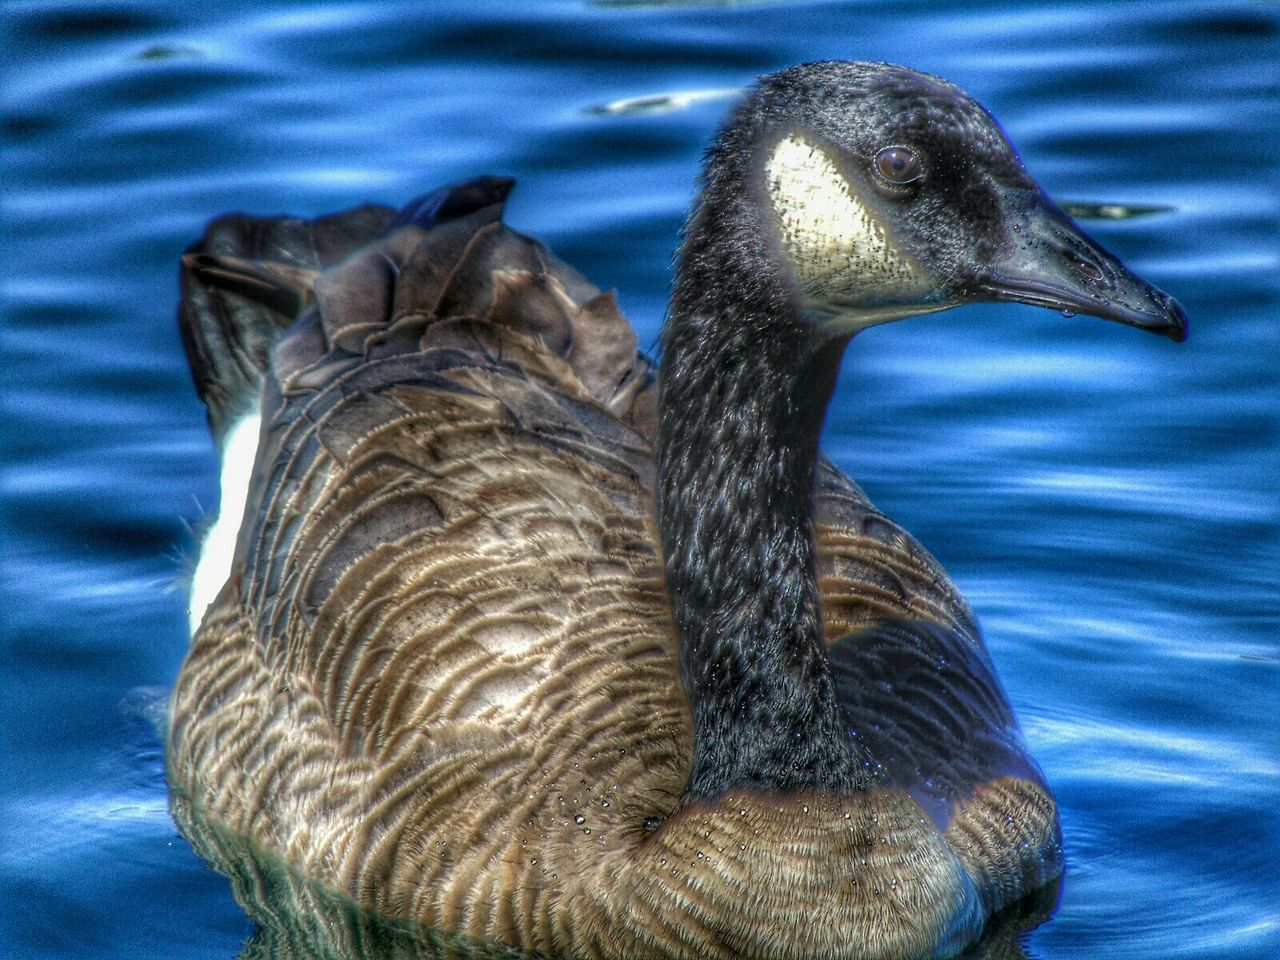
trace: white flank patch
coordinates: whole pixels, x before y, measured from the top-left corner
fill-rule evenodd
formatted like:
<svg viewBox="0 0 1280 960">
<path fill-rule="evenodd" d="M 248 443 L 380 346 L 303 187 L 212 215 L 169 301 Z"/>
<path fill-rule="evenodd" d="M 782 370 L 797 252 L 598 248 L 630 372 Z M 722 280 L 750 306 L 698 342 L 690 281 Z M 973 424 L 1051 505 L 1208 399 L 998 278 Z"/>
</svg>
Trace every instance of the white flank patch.
<svg viewBox="0 0 1280 960">
<path fill-rule="evenodd" d="M 248 491 L 258 445 L 261 417 L 257 405 L 235 422 L 225 436 L 221 452 L 220 499 L 219 513 L 215 522 L 209 527 L 200 547 L 198 562 L 192 579 L 189 600 L 189 624 L 192 637 L 196 633 L 208 607 L 218 595 L 229 576 L 239 531 L 243 518 Z"/>
<path fill-rule="evenodd" d="M 932 286 L 917 265 L 896 247 L 874 211 L 864 204 L 846 177 L 823 148 L 796 134 L 780 139 L 766 165 L 767 188 L 779 225 L 783 247 L 792 263 L 799 285 L 815 310 L 835 313 L 856 328 L 940 308 L 927 302 Z"/>
</svg>

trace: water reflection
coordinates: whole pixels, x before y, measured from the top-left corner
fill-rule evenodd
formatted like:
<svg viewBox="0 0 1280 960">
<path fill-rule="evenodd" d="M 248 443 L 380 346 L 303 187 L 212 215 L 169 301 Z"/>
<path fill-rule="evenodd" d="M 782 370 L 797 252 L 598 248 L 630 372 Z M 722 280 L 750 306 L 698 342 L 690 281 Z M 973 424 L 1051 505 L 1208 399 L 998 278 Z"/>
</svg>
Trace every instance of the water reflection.
<svg viewBox="0 0 1280 960">
<path fill-rule="evenodd" d="M 1151 204 L 1125 204 L 1110 202 L 1076 201 L 1061 201 L 1060 205 L 1065 212 L 1078 219 L 1125 220 L 1160 213 L 1172 212 L 1175 208 L 1167 205 Z"/>
<path fill-rule="evenodd" d="M 235 898 L 257 926 L 237 960 L 550 960 L 546 954 L 522 951 L 381 916 L 362 909 L 349 900 L 306 879 L 280 861 L 272 859 L 237 837 L 205 834 L 205 852 L 215 851 L 213 865 L 230 878 Z M 1056 882 L 993 918 L 979 941 L 963 954 L 959 960 L 1032 960 L 1036 955 L 1025 947 L 1025 935 L 1046 920 L 1056 908 L 1062 887 Z"/>
<path fill-rule="evenodd" d="M 724 88 L 720 89 L 698 90 L 644 95 L 616 100 L 584 108 L 583 113 L 610 116 L 622 116 L 636 114 L 659 114 L 682 110 L 706 101 L 726 100 L 741 93 L 741 88 Z"/>
</svg>

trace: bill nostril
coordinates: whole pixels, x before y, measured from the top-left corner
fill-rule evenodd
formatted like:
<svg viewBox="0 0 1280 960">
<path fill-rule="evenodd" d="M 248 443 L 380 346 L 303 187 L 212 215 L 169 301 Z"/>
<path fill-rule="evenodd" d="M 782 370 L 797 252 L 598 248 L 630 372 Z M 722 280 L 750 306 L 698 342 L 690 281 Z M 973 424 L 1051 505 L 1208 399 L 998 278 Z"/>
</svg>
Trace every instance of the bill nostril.
<svg viewBox="0 0 1280 960">
<path fill-rule="evenodd" d="M 1075 271 L 1096 282 L 1102 281 L 1104 277 L 1104 272 L 1098 265 L 1070 249 L 1061 249 L 1061 255 Z"/>
</svg>

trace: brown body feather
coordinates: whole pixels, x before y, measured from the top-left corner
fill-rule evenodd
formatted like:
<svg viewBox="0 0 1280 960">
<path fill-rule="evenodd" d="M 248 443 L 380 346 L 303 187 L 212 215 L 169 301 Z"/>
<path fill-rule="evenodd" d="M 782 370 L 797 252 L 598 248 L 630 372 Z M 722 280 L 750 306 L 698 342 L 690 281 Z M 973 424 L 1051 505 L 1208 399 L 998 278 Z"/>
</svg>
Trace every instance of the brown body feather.
<svg viewBox="0 0 1280 960">
<path fill-rule="evenodd" d="M 1056 810 L 1036 774 L 984 781 L 980 770 L 936 826 L 906 790 L 889 784 L 851 797 L 731 795 L 678 810 L 690 762 L 691 730 L 653 520 L 654 374 L 614 302 L 538 245 L 501 226 L 499 205 L 435 227 L 402 226 L 318 277 L 311 309 L 275 344 L 267 377 L 259 454 L 232 575 L 198 631 L 175 690 L 169 748 L 175 818 L 200 851 L 233 876 L 247 877 L 243 850 L 286 866 L 299 904 L 325 890 L 379 916 L 560 957 L 922 957 L 963 946 L 981 922 L 974 891 L 987 912 L 1004 906 L 1058 871 Z M 834 639 L 885 620 L 927 621 L 985 658 L 971 613 L 933 559 L 833 466 L 821 466 L 815 512 L 825 634 Z M 206 275 L 189 281 L 189 345 L 211 314 L 253 316 L 243 289 Z M 213 228 L 222 255 L 260 258 L 273 226 Z M 1004 879 L 1028 846 L 1046 865 L 1034 883 Z M 344 246 L 356 247 L 389 219 L 363 210 Z M 298 240 L 284 259 L 294 269 L 327 266 Z M 925 707 L 921 744 L 945 715 Z M 225 247 L 227 231 L 246 238 L 238 252 Z"/>
</svg>

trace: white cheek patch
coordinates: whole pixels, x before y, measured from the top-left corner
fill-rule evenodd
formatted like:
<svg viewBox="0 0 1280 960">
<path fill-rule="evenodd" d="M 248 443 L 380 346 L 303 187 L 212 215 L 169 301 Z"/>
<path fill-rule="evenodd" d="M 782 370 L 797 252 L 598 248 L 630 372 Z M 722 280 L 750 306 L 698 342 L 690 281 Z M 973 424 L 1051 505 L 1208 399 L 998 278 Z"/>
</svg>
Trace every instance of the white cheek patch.
<svg viewBox="0 0 1280 960">
<path fill-rule="evenodd" d="M 794 134 L 779 141 L 766 164 L 767 189 L 778 223 L 783 250 L 790 259 L 797 282 L 813 308 L 834 312 L 865 325 L 921 312 L 933 287 L 915 262 L 896 248 L 874 211 L 861 201 L 848 179 L 820 146 Z"/>
</svg>

